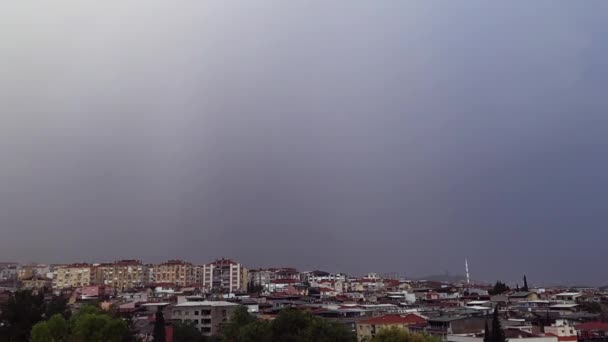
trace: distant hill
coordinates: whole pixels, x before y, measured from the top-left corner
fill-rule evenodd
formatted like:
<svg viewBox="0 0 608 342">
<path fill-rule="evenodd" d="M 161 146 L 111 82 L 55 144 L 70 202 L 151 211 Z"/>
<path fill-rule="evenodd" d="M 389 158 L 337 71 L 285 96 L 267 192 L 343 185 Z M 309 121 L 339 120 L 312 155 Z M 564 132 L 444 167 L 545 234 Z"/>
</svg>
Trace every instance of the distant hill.
<svg viewBox="0 0 608 342">
<path fill-rule="evenodd" d="M 417 277 L 413 279 L 416 280 L 421 281 L 423 280 L 436 282 L 447 283 L 459 283 L 457 282 L 466 283 L 466 276 L 462 275 L 437 274 L 435 275 L 430 275 L 422 277 Z M 487 285 L 487 282 L 471 279 L 471 283 L 481 285 Z"/>
<path fill-rule="evenodd" d="M 466 281 L 466 277 L 462 275 L 456 275 L 442 274 L 440 275 L 430 275 L 422 277 L 418 277 L 414 279 L 419 280 L 424 280 L 438 282 L 452 283 Z"/>
</svg>

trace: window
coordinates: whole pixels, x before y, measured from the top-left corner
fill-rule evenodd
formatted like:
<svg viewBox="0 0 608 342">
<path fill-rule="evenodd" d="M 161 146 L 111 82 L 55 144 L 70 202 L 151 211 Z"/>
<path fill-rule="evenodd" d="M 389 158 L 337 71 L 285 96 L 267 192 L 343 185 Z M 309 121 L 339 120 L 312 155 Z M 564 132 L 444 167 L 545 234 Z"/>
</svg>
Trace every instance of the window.
<svg viewBox="0 0 608 342">
<path fill-rule="evenodd" d="M 194 315 L 197 316 L 199 315 L 199 311 L 194 311 Z"/>
</svg>

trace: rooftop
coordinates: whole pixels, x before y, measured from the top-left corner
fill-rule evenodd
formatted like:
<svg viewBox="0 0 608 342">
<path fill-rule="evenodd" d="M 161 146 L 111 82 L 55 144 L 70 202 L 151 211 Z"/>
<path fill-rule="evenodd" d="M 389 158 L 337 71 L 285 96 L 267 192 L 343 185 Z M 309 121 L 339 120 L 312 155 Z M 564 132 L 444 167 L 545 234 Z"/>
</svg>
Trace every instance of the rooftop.
<svg viewBox="0 0 608 342">
<path fill-rule="evenodd" d="M 391 314 L 389 315 L 385 315 L 380 317 L 376 317 L 369 319 L 360 321 L 359 323 L 362 324 L 378 325 L 387 324 L 415 324 L 426 323 L 426 320 L 418 315 L 412 314 L 401 315 L 397 314 Z"/>
<path fill-rule="evenodd" d="M 240 305 L 235 303 L 224 301 L 187 301 L 189 302 L 185 302 L 175 305 L 175 307 L 188 307 L 209 306 L 216 307 L 223 306 L 235 306 Z"/>
</svg>

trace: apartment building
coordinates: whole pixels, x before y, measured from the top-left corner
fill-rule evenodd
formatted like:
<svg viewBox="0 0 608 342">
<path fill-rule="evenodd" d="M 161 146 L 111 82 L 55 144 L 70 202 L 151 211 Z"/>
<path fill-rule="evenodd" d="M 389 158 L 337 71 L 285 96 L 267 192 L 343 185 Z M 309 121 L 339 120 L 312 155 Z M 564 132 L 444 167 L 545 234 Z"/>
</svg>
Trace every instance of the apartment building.
<svg viewBox="0 0 608 342">
<path fill-rule="evenodd" d="M 58 266 L 54 269 L 53 276 L 52 285 L 54 289 L 74 288 L 92 285 L 91 284 L 95 282 L 94 266 L 90 264 L 82 263 L 78 264 L 74 264 Z"/>
<path fill-rule="evenodd" d="M 148 267 L 139 260 L 120 260 L 110 264 L 102 264 L 96 267 L 96 283 L 99 284 L 112 286 L 118 293 L 130 289 L 143 286 L 148 283 Z"/>
<path fill-rule="evenodd" d="M 181 260 L 169 260 L 167 262 L 153 266 L 152 271 L 155 283 L 169 283 L 181 286 L 186 286 L 195 283 L 195 268 L 191 263 Z"/>
<path fill-rule="evenodd" d="M 18 279 L 21 280 L 26 279 L 30 279 L 33 277 L 37 276 L 41 277 L 45 277 L 51 273 L 51 266 L 44 264 L 28 264 L 22 265 L 18 272 Z"/>
<path fill-rule="evenodd" d="M 248 278 L 248 271 L 240 264 L 228 259 L 222 258 L 214 261 L 208 264 L 197 267 L 197 282 L 203 285 L 206 289 L 218 292 L 224 292 L 231 293 L 240 291 L 246 289 Z"/>
<path fill-rule="evenodd" d="M 12 280 L 16 280 L 18 275 L 19 267 L 19 265 L 15 263 L 0 263 L 0 281 Z"/>
<path fill-rule="evenodd" d="M 172 308 L 171 316 L 173 321 L 179 321 L 183 323 L 193 323 L 196 328 L 204 335 L 209 336 L 220 334 L 224 325 L 228 322 L 236 309 L 239 305 L 234 303 L 223 301 L 187 301 L 177 304 Z"/>
<path fill-rule="evenodd" d="M 52 286 L 52 280 L 43 276 L 35 275 L 28 278 L 21 279 L 22 286 L 22 289 L 33 290 L 38 290 L 42 289 L 49 288 Z"/>
</svg>

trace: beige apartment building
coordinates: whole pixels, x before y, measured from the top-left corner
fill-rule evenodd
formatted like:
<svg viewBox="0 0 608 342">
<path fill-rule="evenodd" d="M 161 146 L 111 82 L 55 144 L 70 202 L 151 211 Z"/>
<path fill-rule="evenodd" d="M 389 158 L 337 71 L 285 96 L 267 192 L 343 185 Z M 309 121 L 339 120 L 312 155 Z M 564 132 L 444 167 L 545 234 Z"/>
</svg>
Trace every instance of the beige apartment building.
<svg viewBox="0 0 608 342">
<path fill-rule="evenodd" d="M 28 264 L 22 265 L 18 272 L 18 280 L 30 279 L 36 276 L 45 277 L 51 272 L 51 268 L 49 265 L 41 264 Z"/>
<path fill-rule="evenodd" d="M 154 275 L 154 281 L 157 283 L 169 283 L 181 286 L 186 286 L 195 283 L 194 271 L 194 267 L 191 263 L 180 260 L 169 260 L 167 262 L 153 266 L 152 271 Z"/>
<path fill-rule="evenodd" d="M 92 285 L 95 279 L 94 268 L 91 264 L 82 263 L 80 264 L 74 264 L 57 266 L 54 270 L 53 273 L 52 287 L 55 289 L 74 288 Z"/>
<path fill-rule="evenodd" d="M 148 267 L 138 260 L 120 260 L 109 264 L 103 264 L 96 266 L 96 279 L 95 283 L 114 287 L 114 291 L 121 292 L 130 289 L 146 285 L 148 281 Z"/>
</svg>

